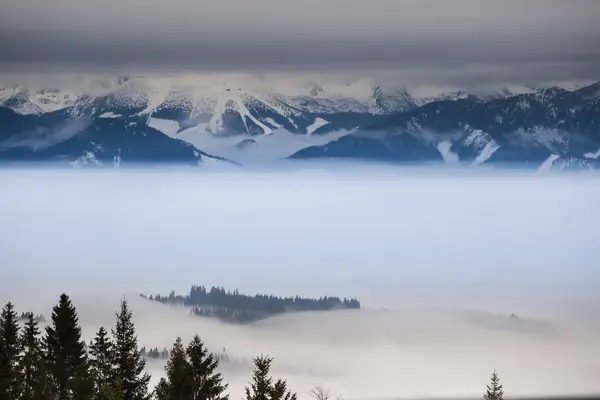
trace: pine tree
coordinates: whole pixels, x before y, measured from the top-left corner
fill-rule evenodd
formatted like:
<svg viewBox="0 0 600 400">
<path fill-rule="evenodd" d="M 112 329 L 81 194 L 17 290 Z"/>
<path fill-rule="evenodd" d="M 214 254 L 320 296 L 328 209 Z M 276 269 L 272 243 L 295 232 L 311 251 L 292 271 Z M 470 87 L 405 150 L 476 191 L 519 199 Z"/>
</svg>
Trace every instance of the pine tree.
<svg viewBox="0 0 600 400">
<path fill-rule="evenodd" d="M 90 360 L 90 372 L 94 381 L 94 398 L 99 399 L 105 399 L 110 398 L 116 394 L 119 388 L 115 381 L 115 371 L 113 366 L 115 357 L 113 350 L 113 344 L 105 328 L 100 327 L 94 339 L 89 346 Z"/>
<path fill-rule="evenodd" d="M 261 356 L 253 359 L 255 366 L 253 374 L 253 380 L 250 387 L 246 387 L 246 400 L 297 400 L 297 394 L 288 390 L 286 381 L 281 379 L 274 382 L 273 381 L 269 374 L 271 365 L 273 358 L 266 356 Z"/>
<path fill-rule="evenodd" d="M 2 310 L 0 317 L 0 398 L 10 400 L 17 399 L 21 391 L 21 386 L 22 380 L 19 366 L 21 357 L 21 342 L 19 338 L 19 331 L 18 316 L 12 303 L 8 302 Z"/>
<path fill-rule="evenodd" d="M 494 371 L 491 376 L 491 380 L 490 384 L 486 386 L 486 392 L 484 396 L 484 400 L 503 400 L 503 393 L 504 395 L 503 386 L 499 383 L 499 378 L 495 370 Z"/>
<path fill-rule="evenodd" d="M 62 294 L 57 305 L 53 309 L 51 320 L 51 325 L 46 327 L 46 333 L 43 339 L 43 347 L 45 351 L 46 366 L 51 385 L 52 397 L 61 399 L 89 399 L 93 386 L 93 382 L 89 376 L 87 355 L 84 342 L 81 338 L 81 329 L 76 310 L 67 294 Z"/>
<path fill-rule="evenodd" d="M 245 388 L 246 396 L 246 400 L 271 400 L 272 385 L 273 383 L 272 379 L 269 375 L 271 365 L 273 358 L 266 356 L 261 356 L 253 359 L 254 365 L 255 365 L 251 384 Z"/>
<path fill-rule="evenodd" d="M 271 393 L 271 400 L 297 400 L 297 394 L 292 392 L 288 390 L 286 380 L 278 379 L 273 386 Z"/>
<path fill-rule="evenodd" d="M 137 337 L 131 311 L 126 300 L 122 300 L 119 311 L 116 314 L 116 327 L 113 329 L 116 376 L 121 381 L 124 400 L 136 400 L 148 398 L 148 386 L 150 379 L 150 375 L 145 372 L 146 360 L 142 357 L 138 346 Z"/>
<path fill-rule="evenodd" d="M 225 393 L 228 387 L 223 381 L 222 375 L 216 371 L 219 364 L 218 359 L 206 348 L 198 335 L 195 335 L 186 350 L 189 361 L 193 383 L 193 395 L 190 399 L 199 400 L 229 400 L 229 395 Z"/>
<path fill-rule="evenodd" d="M 23 352 L 20 365 L 20 369 L 22 372 L 22 395 L 21 399 L 25 400 L 42 399 L 48 396 L 48 384 L 43 355 L 39 337 L 40 333 L 37 320 L 32 314 L 28 314 L 28 319 L 22 331 L 20 339 Z"/>
<path fill-rule="evenodd" d="M 156 395 L 159 400 L 193 400 L 193 382 L 191 372 L 191 366 L 188 361 L 181 337 L 177 337 L 171 350 L 171 355 L 165 366 L 166 378 L 161 379 Z"/>
</svg>

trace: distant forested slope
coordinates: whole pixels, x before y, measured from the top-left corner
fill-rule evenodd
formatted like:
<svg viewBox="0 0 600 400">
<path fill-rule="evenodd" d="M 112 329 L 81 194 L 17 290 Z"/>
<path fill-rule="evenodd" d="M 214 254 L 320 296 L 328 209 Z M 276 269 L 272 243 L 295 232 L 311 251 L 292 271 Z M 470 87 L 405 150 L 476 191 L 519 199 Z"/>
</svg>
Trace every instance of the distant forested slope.
<svg viewBox="0 0 600 400">
<path fill-rule="evenodd" d="M 188 295 L 180 295 L 172 291 L 168 296 L 140 294 L 140 296 L 146 299 L 172 305 L 179 305 L 191 307 L 193 313 L 200 316 L 215 317 L 228 322 L 244 323 L 254 321 L 287 312 L 320 311 L 339 309 L 360 309 L 362 304 L 355 298 L 342 298 L 331 296 L 324 296 L 317 298 L 307 298 L 298 296 L 290 297 L 280 297 L 272 295 L 262 294 L 249 295 L 240 293 L 237 289 L 233 291 L 226 290 L 222 287 L 212 287 L 208 291 L 206 287 L 193 285 Z"/>
</svg>

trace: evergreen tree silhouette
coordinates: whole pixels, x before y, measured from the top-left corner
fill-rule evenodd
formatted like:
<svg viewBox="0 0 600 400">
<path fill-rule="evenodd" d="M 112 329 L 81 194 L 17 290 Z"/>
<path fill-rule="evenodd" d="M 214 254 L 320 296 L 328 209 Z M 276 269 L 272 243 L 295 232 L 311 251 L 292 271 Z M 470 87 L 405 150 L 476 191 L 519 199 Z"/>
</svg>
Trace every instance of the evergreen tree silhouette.
<svg viewBox="0 0 600 400">
<path fill-rule="evenodd" d="M 17 399 L 21 391 L 22 378 L 19 366 L 21 358 L 21 342 L 19 338 L 19 332 L 20 328 L 18 322 L 19 318 L 12 303 L 8 302 L 3 308 L 0 315 L 0 398 L 10 400 Z"/>
<path fill-rule="evenodd" d="M 148 398 L 148 387 L 150 379 L 150 375 L 145 371 L 146 361 L 141 355 L 141 351 L 139 350 L 136 332 L 131 311 L 126 300 L 122 300 L 120 307 L 116 314 L 116 325 L 112 332 L 114 339 L 114 348 L 116 375 L 122 386 L 122 398 L 125 400 L 139 400 Z"/>
<path fill-rule="evenodd" d="M 90 361 L 90 372 L 94 380 L 94 399 L 108 399 L 118 394 L 121 389 L 118 384 L 114 366 L 115 355 L 113 349 L 113 344 L 105 328 L 100 327 L 89 347 Z"/>
<path fill-rule="evenodd" d="M 195 335 L 186 349 L 186 353 L 188 357 L 191 370 L 191 375 L 193 382 L 193 394 L 191 399 L 196 400 L 228 400 L 229 396 L 226 392 L 228 385 L 224 383 L 222 375 L 216 371 L 220 361 L 206 348 L 198 335 Z"/>
<path fill-rule="evenodd" d="M 251 384 L 245 388 L 246 400 L 271 400 L 271 394 L 273 381 L 269 374 L 271 365 L 273 359 L 270 357 L 262 355 L 253 359 L 254 365 L 254 369 Z"/>
<path fill-rule="evenodd" d="M 47 371 L 50 381 L 52 397 L 60 399 L 89 399 L 93 388 L 93 381 L 89 375 L 87 355 L 84 342 L 81 338 L 81 329 L 76 310 L 67 294 L 62 294 L 57 305 L 53 309 L 51 320 L 51 325 L 47 326 L 43 342 Z"/>
<path fill-rule="evenodd" d="M 245 388 L 246 396 L 246 400 L 297 400 L 297 394 L 290 392 L 287 387 L 287 381 L 280 379 L 275 382 L 269 374 L 273 358 L 266 356 L 261 356 L 253 359 L 255 365 L 251 384 Z"/>
<path fill-rule="evenodd" d="M 20 365 L 20 369 L 22 373 L 23 384 L 22 385 L 22 395 L 21 399 L 28 400 L 46 399 L 50 396 L 49 385 L 39 335 L 38 321 L 31 312 L 22 331 L 20 339 L 23 352 Z"/>
<path fill-rule="evenodd" d="M 499 383 L 499 378 L 495 370 L 492 374 L 490 383 L 486 387 L 486 392 L 484 396 L 484 400 L 503 400 L 503 393 L 504 395 L 503 386 Z"/>
<path fill-rule="evenodd" d="M 271 393 L 271 400 L 297 400 L 297 394 L 292 392 L 288 390 L 286 380 L 278 379 L 273 386 Z"/>
<path fill-rule="evenodd" d="M 165 366 L 165 370 L 166 376 L 160 380 L 156 393 L 157 400 L 190 400 L 194 399 L 193 394 L 193 382 L 191 372 L 191 367 L 187 359 L 181 337 L 177 337 L 170 352 L 170 357 Z"/>
</svg>

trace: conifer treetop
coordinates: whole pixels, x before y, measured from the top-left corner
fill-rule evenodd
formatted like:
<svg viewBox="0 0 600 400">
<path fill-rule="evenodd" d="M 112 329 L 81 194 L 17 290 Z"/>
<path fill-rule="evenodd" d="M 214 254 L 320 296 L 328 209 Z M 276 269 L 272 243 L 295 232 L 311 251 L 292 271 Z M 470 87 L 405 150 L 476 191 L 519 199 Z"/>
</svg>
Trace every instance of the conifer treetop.
<svg viewBox="0 0 600 400">
<path fill-rule="evenodd" d="M 498 375 L 496 371 L 494 370 L 491 376 L 490 383 L 486 387 L 486 392 L 484 396 L 484 400 L 503 400 L 503 393 L 504 395 L 503 387 L 500 383 Z"/>
<path fill-rule="evenodd" d="M 215 355 L 208 350 L 198 335 L 195 335 L 189 344 L 186 350 L 186 354 L 188 358 L 193 379 L 194 393 L 194 399 L 223 400 L 228 400 L 229 396 L 226 392 L 229 384 L 224 383 L 222 375 L 216 371 L 220 362 Z"/>
<path fill-rule="evenodd" d="M 138 342 L 132 313 L 129 307 L 127 300 L 123 299 L 116 314 L 116 324 L 112 332 L 114 339 L 115 372 L 123 387 L 123 396 L 127 399 L 144 399 L 148 397 L 148 387 L 150 379 L 150 375 L 145 371 L 146 361 L 141 355 L 141 351 L 138 347 Z"/>
<path fill-rule="evenodd" d="M 53 307 L 50 325 L 46 327 L 46 333 L 43 339 L 43 347 L 45 351 L 46 364 L 53 388 L 55 392 L 53 396 L 60 398 L 69 398 L 69 396 L 82 396 L 90 391 L 90 381 L 88 367 L 87 352 L 85 344 L 81 337 L 81 329 L 76 310 L 69 297 L 64 293 L 60 296 L 58 304 Z"/>
<path fill-rule="evenodd" d="M 12 303 L 8 302 L 3 308 L 0 314 L 0 394 L 8 397 L 9 399 L 17 397 L 21 390 L 21 384 L 22 378 L 19 366 L 21 359 L 22 342 L 20 339 L 20 327 L 18 323 L 18 316 Z"/>
</svg>

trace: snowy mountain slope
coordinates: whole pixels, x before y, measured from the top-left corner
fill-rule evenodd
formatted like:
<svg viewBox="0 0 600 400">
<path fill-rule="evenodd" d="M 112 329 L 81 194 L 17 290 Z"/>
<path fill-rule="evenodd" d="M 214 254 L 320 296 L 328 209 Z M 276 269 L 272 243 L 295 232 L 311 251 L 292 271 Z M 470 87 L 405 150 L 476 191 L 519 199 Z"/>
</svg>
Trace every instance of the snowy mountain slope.
<svg viewBox="0 0 600 400">
<path fill-rule="evenodd" d="M 227 108 L 227 102 L 232 100 L 232 108 L 240 107 L 240 102 L 249 108 L 261 107 L 269 109 L 287 118 L 307 113 L 318 114 L 327 114 L 343 112 L 381 114 L 405 110 L 415 105 L 420 106 L 433 101 L 474 97 L 485 99 L 498 98 L 533 91 L 531 89 L 513 85 L 483 88 L 473 91 L 455 87 L 418 86 L 408 87 L 391 83 L 382 83 L 369 79 L 340 80 L 325 76 L 319 81 L 310 78 L 281 75 L 260 76 L 243 74 L 204 74 L 200 75 L 149 75 L 116 77 L 89 75 L 75 75 L 45 84 L 41 78 L 28 85 L 0 81 L 0 104 L 22 114 L 35 114 L 54 111 L 75 105 L 85 98 L 102 99 L 111 106 L 138 109 L 140 114 L 151 114 L 176 110 L 181 114 L 179 118 L 186 117 L 190 119 L 203 115 L 221 115 Z"/>
<path fill-rule="evenodd" d="M 598 168 L 598 157 L 594 157 L 600 149 L 600 107 L 592 95 L 595 84 L 572 92 L 559 88 L 537 89 L 529 93 L 487 101 L 460 99 L 433 102 L 402 113 L 396 113 L 362 129 L 360 135 L 351 134 L 326 145 L 302 149 L 291 158 L 313 158 L 317 157 L 390 159 L 408 162 L 414 161 L 416 151 L 424 153 L 417 156 L 431 161 L 451 163 L 466 163 L 471 165 L 517 163 L 524 165 L 538 166 L 554 155 L 556 159 L 548 162 L 552 167 L 569 168 Z M 426 157 L 424 152 L 434 148 L 440 153 L 438 157 Z M 413 144 L 407 145 L 406 140 L 411 140 Z M 373 134 L 378 133 L 377 139 Z"/>
<path fill-rule="evenodd" d="M 258 76 L 227 74 L 228 75 L 129 76 L 119 77 L 85 76 L 44 86 L 37 84 L 0 84 L 0 159 L 21 158 L 83 157 L 82 161 L 95 162 L 89 151 L 106 161 L 125 148 L 129 149 L 122 160 L 187 160 L 188 154 L 205 152 L 243 163 L 286 158 L 340 157 L 409 162 L 443 162 L 451 164 L 464 163 L 471 165 L 516 162 L 538 166 L 554 155 L 558 156 L 550 165 L 596 166 L 600 159 L 596 155 L 600 148 L 600 82 L 588 85 L 569 83 L 558 86 L 531 87 L 512 85 L 468 89 L 458 87 L 406 86 L 366 79 L 310 79 L 280 75 Z"/>
<path fill-rule="evenodd" d="M 70 164 L 74 166 L 119 166 L 123 163 L 127 164 L 142 163 L 171 163 L 193 165 L 198 165 L 207 160 L 229 161 L 221 157 L 210 155 L 181 140 L 170 138 L 159 131 L 146 125 L 145 121 L 119 118 L 93 118 L 86 116 L 75 118 L 66 118 L 68 113 L 60 110 L 40 116 L 24 115 L 18 114 L 9 109 L 0 107 L 0 119 L 2 123 L 0 133 L 0 162 L 30 162 L 53 161 Z"/>
</svg>

